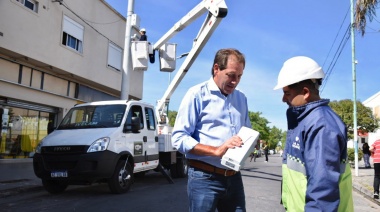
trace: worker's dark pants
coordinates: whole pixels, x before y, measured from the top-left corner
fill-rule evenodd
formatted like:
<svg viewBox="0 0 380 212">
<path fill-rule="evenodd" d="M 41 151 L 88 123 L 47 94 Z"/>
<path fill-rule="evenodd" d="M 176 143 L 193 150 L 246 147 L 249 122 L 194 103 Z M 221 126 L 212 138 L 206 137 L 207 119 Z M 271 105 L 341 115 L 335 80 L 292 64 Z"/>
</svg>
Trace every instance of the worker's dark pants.
<svg viewBox="0 0 380 212">
<path fill-rule="evenodd" d="M 380 193 L 379 192 L 380 178 L 380 163 L 374 163 L 374 173 L 375 171 L 374 178 L 374 192 Z"/>
</svg>

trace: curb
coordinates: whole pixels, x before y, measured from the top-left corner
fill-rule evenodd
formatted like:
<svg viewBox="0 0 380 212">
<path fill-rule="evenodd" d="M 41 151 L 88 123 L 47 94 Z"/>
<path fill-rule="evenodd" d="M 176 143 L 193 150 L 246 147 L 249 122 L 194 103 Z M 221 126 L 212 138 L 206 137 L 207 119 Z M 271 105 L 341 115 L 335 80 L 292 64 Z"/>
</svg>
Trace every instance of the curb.
<svg viewBox="0 0 380 212">
<path fill-rule="evenodd" d="M 361 194 L 367 199 L 371 201 L 376 204 L 380 205 L 380 200 L 378 199 L 374 199 L 373 196 L 373 192 L 368 189 L 360 184 L 361 183 L 355 182 L 354 179 L 352 185 L 354 190 L 355 190 Z"/>
<path fill-rule="evenodd" d="M 32 186 L 25 186 L 21 187 L 13 188 L 2 190 L 0 192 L 0 198 L 3 198 L 13 196 L 17 194 L 25 193 L 27 192 L 42 191 L 43 189 L 43 187 L 42 186 L 34 185 Z"/>
<path fill-rule="evenodd" d="M 373 194 L 367 189 L 361 186 L 354 184 L 352 184 L 352 188 L 360 194 L 365 198 L 374 203 L 378 205 L 380 205 L 380 201 L 378 199 L 374 199 L 373 196 Z"/>
<path fill-rule="evenodd" d="M 43 186 L 30 179 L 16 179 L 18 180 L 14 180 L 0 181 L 0 198 L 7 197 L 18 194 L 23 193 L 37 191 L 43 190 Z"/>
</svg>

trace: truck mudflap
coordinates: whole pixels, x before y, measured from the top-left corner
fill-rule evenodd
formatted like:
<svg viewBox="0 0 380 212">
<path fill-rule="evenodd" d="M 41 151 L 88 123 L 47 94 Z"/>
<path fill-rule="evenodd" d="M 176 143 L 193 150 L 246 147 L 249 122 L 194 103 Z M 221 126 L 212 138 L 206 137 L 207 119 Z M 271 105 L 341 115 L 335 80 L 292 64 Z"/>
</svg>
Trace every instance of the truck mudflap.
<svg viewBox="0 0 380 212">
<path fill-rule="evenodd" d="M 104 151 L 100 152 L 75 154 L 42 154 L 36 153 L 33 158 L 33 167 L 36 176 L 44 180 L 58 180 L 67 182 L 69 184 L 89 184 L 104 179 L 109 179 L 113 174 L 120 156 L 114 152 L 108 151 Z"/>
</svg>

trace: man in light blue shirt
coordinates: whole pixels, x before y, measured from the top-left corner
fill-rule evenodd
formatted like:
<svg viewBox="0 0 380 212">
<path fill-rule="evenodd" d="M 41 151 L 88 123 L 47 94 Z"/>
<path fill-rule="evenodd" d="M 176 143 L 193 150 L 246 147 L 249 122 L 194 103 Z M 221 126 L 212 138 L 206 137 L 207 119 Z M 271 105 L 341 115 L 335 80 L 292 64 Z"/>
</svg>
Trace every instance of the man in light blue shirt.
<svg viewBox="0 0 380 212">
<path fill-rule="evenodd" d="M 246 211 L 244 189 L 240 172 L 236 172 L 221 165 L 221 158 L 229 148 L 238 148 L 243 144 L 241 138 L 237 136 L 241 126 L 252 127 L 249 118 L 247 100 L 246 96 L 236 88 L 242 76 L 245 65 L 245 59 L 243 54 L 239 51 L 235 49 L 221 49 L 216 53 L 212 69 L 212 78 L 205 82 L 197 85 L 189 89 L 183 99 L 179 109 L 172 135 L 172 144 L 180 152 L 186 155 L 189 167 L 188 172 L 188 187 L 189 211 L 227 211 Z"/>
</svg>

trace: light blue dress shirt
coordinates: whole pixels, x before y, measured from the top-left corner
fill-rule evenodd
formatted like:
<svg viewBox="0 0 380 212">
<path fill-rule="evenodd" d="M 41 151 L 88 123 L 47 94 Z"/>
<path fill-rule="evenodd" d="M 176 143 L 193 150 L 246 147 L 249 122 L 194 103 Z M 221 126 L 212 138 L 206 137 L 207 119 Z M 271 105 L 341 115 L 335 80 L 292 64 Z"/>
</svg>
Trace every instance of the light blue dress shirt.
<svg viewBox="0 0 380 212">
<path fill-rule="evenodd" d="M 220 146 L 227 140 L 238 133 L 241 127 L 244 126 L 251 128 L 248 112 L 247 98 L 242 92 L 237 89 L 227 96 L 223 95 L 212 78 L 210 80 L 192 87 L 188 90 L 181 103 L 172 134 L 172 145 L 180 152 L 186 155 L 186 159 L 197 159 L 215 166 L 222 168 L 227 168 L 221 165 L 221 158 L 212 156 L 203 156 L 191 154 L 189 151 L 199 143 L 212 146 Z"/>
</svg>

